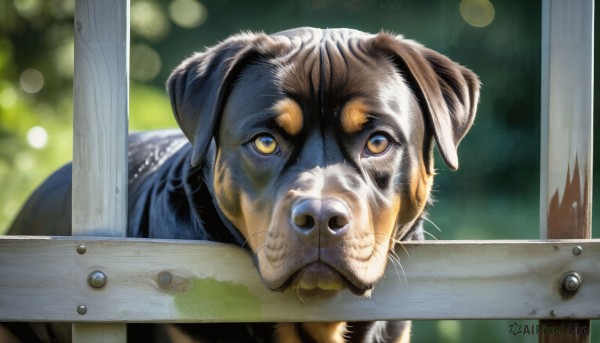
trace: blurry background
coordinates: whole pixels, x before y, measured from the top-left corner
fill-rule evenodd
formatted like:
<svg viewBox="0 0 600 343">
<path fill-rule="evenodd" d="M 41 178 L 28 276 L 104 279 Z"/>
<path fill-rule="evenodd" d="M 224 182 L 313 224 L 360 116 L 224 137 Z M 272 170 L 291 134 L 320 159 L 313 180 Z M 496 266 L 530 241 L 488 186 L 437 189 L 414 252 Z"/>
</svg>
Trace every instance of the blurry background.
<svg viewBox="0 0 600 343">
<path fill-rule="evenodd" d="M 473 128 L 460 147 L 460 171 L 451 173 L 438 159 L 434 205 L 426 229 L 434 239 L 538 239 L 539 163 L 541 1 L 495 0 L 254 0 L 131 0 L 131 62 L 130 127 L 132 131 L 176 126 L 164 88 L 165 81 L 171 70 L 186 56 L 242 30 L 258 30 L 273 32 L 297 26 L 346 27 L 372 32 L 385 30 L 403 34 L 445 54 L 476 72 L 483 84 L 478 115 Z M 4 232 L 28 195 L 50 172 L 72 159 L 72 132 L 73 22 L 74 0 L 0 0 L 0 234 Z M 501 342 L 537 342 L 537 336 L 512 336 L 509 331 L 510 321 L 421 321 L 414 324 L 414 342 L 452 342 L 475 341 Z M 600 342 L 600 332 L 596 332 L 593 342 Z M 521 324 L 533 324 L 533 321 L 516 321 Z"/>
</svg>

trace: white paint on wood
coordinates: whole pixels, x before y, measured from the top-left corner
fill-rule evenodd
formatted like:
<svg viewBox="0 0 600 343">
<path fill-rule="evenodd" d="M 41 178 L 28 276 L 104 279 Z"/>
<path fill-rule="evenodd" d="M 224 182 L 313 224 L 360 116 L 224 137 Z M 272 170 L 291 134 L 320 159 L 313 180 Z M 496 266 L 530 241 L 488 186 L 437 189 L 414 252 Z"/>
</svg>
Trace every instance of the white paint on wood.
<svg viewBox="0 0 600 343">
<path fill-rule="evenodd" d="M 345 292 L 331 299 L 316 299 L 299 295 L 295 292 L 275 293 L 265 288 L 247 252 L 235 246 L 209 242 L 126 239 L 31 238 L 1 237 L 0 242 L 0 275 L 8 276 L 0 279 L 0 320 L 36 321 L 41 320 L 115 322 L 136 321 L 148 322 L 311 321 L 396 319 L 407 319 L 600 318 L 598 299 L 600 292 L 600 240 L 543 242 L 530 241 L 446 241 L 419 243 L 405 243 L 397 252 L 403 267 L 389 265 L 384 279 L 376 286 L 371 298 L 361 298 Z M 581 274 L 583 284 L 579 292 L 571 298 L 563 298 L 558 290 L 562 275 L 570 270 Z M 87 285 L 87 277 L 93 270 L 100 270 L 108 276 L 108 283 L 104 289 L 93 289 Z M 89 309 L 85 315 L 77 314 L 76 307 L 83 304 Z M 77 253 L 77 245 L 84 243 L 88 251 L 82 255 Z M 580 255 L 573 254 L 573 247 L 579 245 L 584 249 Z M 164 278 L 161 285 L 161 275 L 168 271 L 172 278 Z"/>
<path fill-rule="evenodd" d="M 542 116 L 540 225 L 542 239 L 547 237 L 549 203 L 557 191 L 560 203 L 563 197 L 568 172 L 572 180 L 577 158 L 580 180 L 588 180 L 591 189 L 593 106 L 593 54 L 594 0 L 544 0 L 543 4 L 542 17 L 542 67 L 541 112 Z M 584 182 L 580 182 L 580 193 L 584 194 Z M 588 203 L 591 207 L 591 191 L 587 195 Z M 581 203 L 572 206 L 583 206 Z"/>
</svg>

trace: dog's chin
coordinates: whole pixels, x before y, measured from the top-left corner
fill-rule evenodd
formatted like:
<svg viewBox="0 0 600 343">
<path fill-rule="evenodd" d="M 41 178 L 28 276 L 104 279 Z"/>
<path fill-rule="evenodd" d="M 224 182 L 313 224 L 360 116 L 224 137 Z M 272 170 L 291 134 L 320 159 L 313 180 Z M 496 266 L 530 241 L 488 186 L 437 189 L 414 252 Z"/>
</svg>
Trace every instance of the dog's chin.
<svg viewBox="0 0 600 343">
<path fill-rule="evenodd" d="M 372 286 L 358 286 L 333 268 L 322 262 L 315 262 L 304 267 L 299 270 L 290 277 L 279 290 L 294 289 L 302 296 L 317 297 L 321 297 L 325 298 L 334 296 L 346 288 L 355 295 L 369 297 L 372 290 Z"/>
</svg>

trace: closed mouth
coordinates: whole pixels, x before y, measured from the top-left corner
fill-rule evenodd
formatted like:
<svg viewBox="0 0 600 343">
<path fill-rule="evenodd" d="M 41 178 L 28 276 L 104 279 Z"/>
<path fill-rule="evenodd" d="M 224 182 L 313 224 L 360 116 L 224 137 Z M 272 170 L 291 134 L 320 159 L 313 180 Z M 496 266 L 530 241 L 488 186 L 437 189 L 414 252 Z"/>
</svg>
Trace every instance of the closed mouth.
<svg viewBox="0 0 600 343">
<path fill-rule="evenodd" d="M 354 294 L 360 296 L 365 296 L 369 294 L 373 287 L 370 285 L 359 286 L 334 268 L 321 261 L 317 261 L 309 264 L 301 268 L 290 276 L 278 290 L 283 291 L 289 288 L 295 289 L 301 291 L 305 294 L 328 295 L 333 295 L 338 293 L 344 289 L 348 289 Z"/>
</svg>

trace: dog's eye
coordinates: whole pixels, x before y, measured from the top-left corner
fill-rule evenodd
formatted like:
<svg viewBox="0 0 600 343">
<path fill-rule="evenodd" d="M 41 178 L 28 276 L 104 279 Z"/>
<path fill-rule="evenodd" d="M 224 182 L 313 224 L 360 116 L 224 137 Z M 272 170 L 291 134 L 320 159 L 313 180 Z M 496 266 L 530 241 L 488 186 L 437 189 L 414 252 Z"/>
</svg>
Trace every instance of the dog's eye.
<svg viewBox="0 0 600 343">
<path fill-rule="evenodd" d="M 371 136 L 368 140 L 365 147 L 366 152 L 370 155 L 380 155 L 386 152 L 390 145 L 390 140 L 386 134 L 378 133 Z"/>
<path fill-rule="evenodd" d="M 276 140 L 272 136 L 268 135 L 260 135 L 255 138 L 253 144 L 256 151 L 261 154 L 266 155 L 270 155 L 275 153 L 278 149 L 278 144 Z"/>
</svg>

